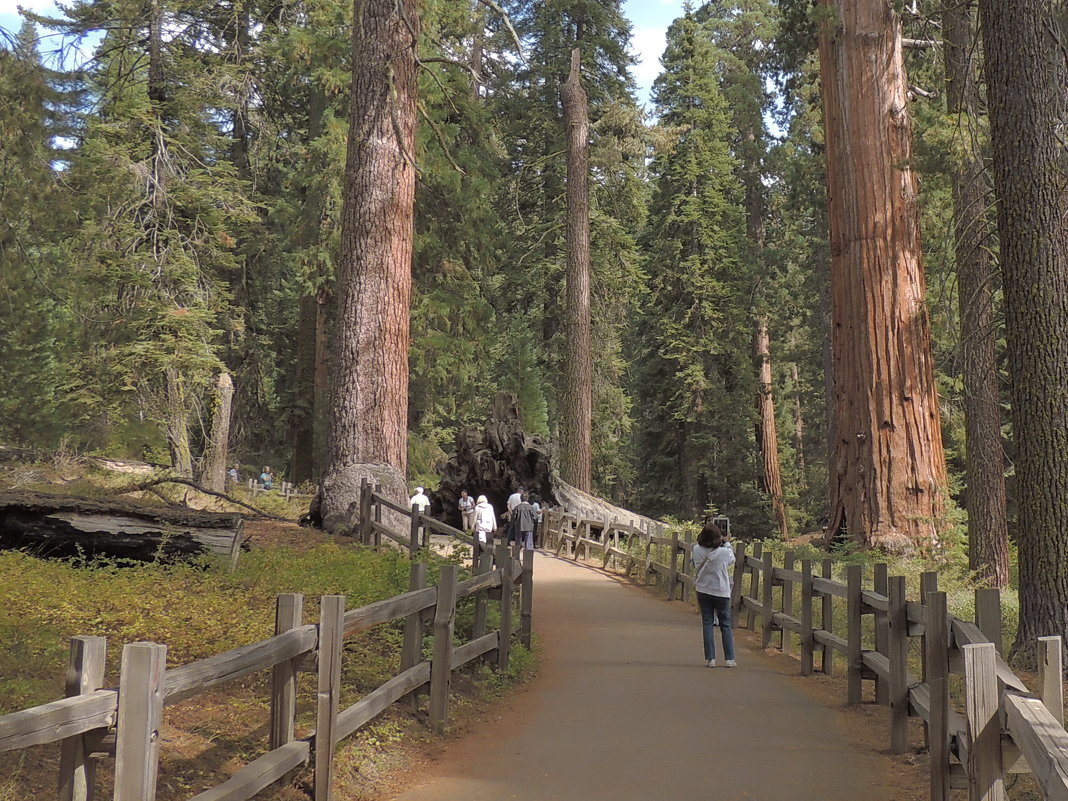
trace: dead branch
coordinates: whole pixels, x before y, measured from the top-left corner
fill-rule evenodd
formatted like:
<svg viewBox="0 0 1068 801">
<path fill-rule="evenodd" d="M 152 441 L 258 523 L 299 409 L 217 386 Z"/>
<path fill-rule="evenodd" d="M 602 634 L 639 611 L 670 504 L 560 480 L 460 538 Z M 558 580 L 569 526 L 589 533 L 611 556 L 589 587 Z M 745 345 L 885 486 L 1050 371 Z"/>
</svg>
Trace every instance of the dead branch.
<svg viewBox="0 0 1068 801">
<path fill-rule="evenodd" d="M 245 508 L 251 511 L 256 515 L 265 519 L 287 522 L 297 522 L 294 519 L 273 515 L 226 494 L 207 489 L 189 479 L 178 477 L 166 477 L 154 479 L 124 488 L 119 488 L 106 493 L 110 495 L 120 495 L 135 492 L 147 491 L 156 486 L 167 483 L 174 483 L 184 485 L 192 488 L 207 495 L 219 498 L 228 502 Z"/>
</svg>

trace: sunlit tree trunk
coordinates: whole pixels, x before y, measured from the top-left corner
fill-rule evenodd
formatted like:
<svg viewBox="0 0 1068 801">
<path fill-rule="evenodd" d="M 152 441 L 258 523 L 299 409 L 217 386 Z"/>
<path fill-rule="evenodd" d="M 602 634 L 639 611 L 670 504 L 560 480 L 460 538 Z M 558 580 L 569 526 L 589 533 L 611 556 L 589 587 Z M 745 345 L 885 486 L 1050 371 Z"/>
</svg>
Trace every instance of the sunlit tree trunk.
<svg viewBox="0 0 1068 801">
<path fill-rule="evenodd" d="M 200 482 L 205 488 L 220 492 L 226 491 L 226 475 L 229 447 L 229 437 L 234 389 L 232 378 L 228 372 L 222 371 L 216 377 L 214 393 L 211 406 L 211 426 L 205 447 Z"/>
<path fill-rule="evenodd" d="M 1036 637 L 1046 635 L 1068 636 L 1068 400 L 1068 198 L 1065 187 L 1066 155 L 1063 142 L 1066 79 L 1063 50 L 1055 38 L 1058 28 L 1052 0 L 980 1 L 979 10 L 986 75 L 1003 283 L 1007 354 L 1010 373 L 1017 484 L 1020 618 L 1013 654 L 1027 662 L 1033 657 Z"/>
<path fill-rule="evenodd" d="M 337 275 L 338 303 L 332 371 L 330 455 L 321 490 L 321 512 L 325 520 L 343 517 L 358 496 L 359 484 L 341 479 L 359 464 L 384 464 L 404 476 L 407 458 L 408 354 L 415 171 L 414 158 L 417 83 L 415 48 L 419 20 L 415 0 L 359 0 L 354 15 L 352 100 L 342 219 L 342 249 Z"/>
<path fill-rule="evenodd" d="M 189 404 L 186 396 L 185 383 L 182 375 L 176 368 L 168 367 L 165 371 L 164 401 L 165 405 L 165 428 L 172 467 L 177 475 L 188 478 L 193 478 L 193 467 L 189 436 Z"/>
<path fill-rule="evenodd" d="M 775 520 L 783 541 L 790 538 L 789 523 L 784 503 L 773 395 L 770 341 L 766 317 L 761 317 L 757 323 L 753 344 L 753 356 L 758 372 L 758 418 L 757 435 L 763 466 L 764 488 L 770 499 Z"/>
<path fill-rule="evenodd" d="M 560 89 L 567 149 L 567 298 L 566 304 L 567 336 L 560 436 L 560 474 L 565 481 L 584 491 L 590 491 L 592 480 L 592 371 L 590 261 L 589 123 L 586 92 L 582 86 L 580 72 L 581 51 L 576 47 L 572 52 L 571 70 L 568 78 Z"/>
<path fill-rule="evenodd" d="M 942 15 L 947 109 L 961 138 L 953 174 L 955 242 L 959 304 L 966 438 L 966 496 L 970 567 L 987 586 L 1003 588 L 1009 585 L 1008 533 L 997 358 L 997 331 L 994 319 L 993 298 L 992 221 L 987 211 L 991 188 L 983 158 L 978 121 L 981 105 L 973 9 L 965 2 L 947 3 Z"/>
<path fill-rule="evenodd" d="M 832 352 L 835 434 L 830 476 L 832 532 L 845 520 L 852 539 L 865 545 L 899 551 L 935 549 L 944 515 L 946 475 L 931 351 L 917 210 L 917 180 L 911 169 L 911 130 L 899 19 L 886 0 L 822 0 L 828 14 L 821 26 L 820 57 L 826 146 L 832 262 Z"/>
<path fill-rule="evenodd" d="M 791 365 L 792 371 L 792 384 L 794 392 L 794 443 L 798 473 L 798 485 L 802 488 L 807 487 L 807 479 L 806 475 L 807 469 L 804 448 L 804 419 L 801 400 L 801 390 L 799 370 L 796 362 Z"/>
</svg>

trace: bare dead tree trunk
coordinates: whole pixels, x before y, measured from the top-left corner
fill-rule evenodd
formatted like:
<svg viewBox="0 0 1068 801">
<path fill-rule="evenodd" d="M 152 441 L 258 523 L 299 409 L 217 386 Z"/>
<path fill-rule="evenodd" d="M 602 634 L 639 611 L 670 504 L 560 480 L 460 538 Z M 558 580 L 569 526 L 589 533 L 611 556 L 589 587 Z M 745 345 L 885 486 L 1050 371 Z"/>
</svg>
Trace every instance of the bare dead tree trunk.
<svg viewBox="0 0 1068 801">
<path fill-rule="evenodd" d="M 835 437 L 830 476 L 832 533 L 845 517 L 852 539 L 867 545 L 897 551 L 937 548 L 943 519 L 946 475 L 932 360 L 918 222 L 917 181 L 911 169 L 911 129 L 899 18 L 885 0 L 822 0 L 829 14 L 821 26 L 820 55 L 826 146 L 832 262 L 832 337 Z"/>
<path fill-rule="evenodd" d="M 211 429 L 205 448 L 200 482 L 205 488 L 221 493 L 226 491 L 226 467 L 228 459 L 230 423 L 234 390 L 232 378 L 228 372 L 223 371 L 217 376 L 212 406 Z"/>
<path fill-rule="evenodd" d="M 576 47 L 572 50 L 570 74 L 561 89 L 564 128 L 567 146 L 567 344 L 562 401 L 560 472 L 563 480 L 588 493 L 592 483 L 592 373 L 590 261 L 589 156 L 589 126 L 587 100 L 580 73 L 581 51 Z"/>
<path fill-rule="evenodd" d="M 761 317 L 757 323 L 753 344 L 753 356 L 758 372 L 758 391 L 757 400 L 758 412 L 757 435 L 763 466 L 764 489 L 771 501 L 773 514 L 783 541 L 790 539 L 789 523 L 784 502 L 774 406 L 770 349 L 770 339 L 766 317 Z"/>
<path fill-rule="evenodd" d="M 1017 473 L 1020 621 L 1012 653 L 1025 662 L 1033 660 L 1036 637 L 1048 635 L 1068 636 L 1068 438 L 1068 204 L 1065 186 L 1066 155 L 1063 142 L 1066 77 L 1055 6 L 1051 0 L 1015 0 L 1011 3 L 980 0 L 979 11 L 987 83 L 994 180 L 997 199 L 1008 362 L 1011 376 L 1012 415 Z"/>
<path fill-rule="evenodd" d="M 417 85 L 415 49 L 419 23 L 416 0 L 358 0 L 354 17 L 352 98 L 342 224 L 342 252 L 338 268 L 338 306 L 334 342 L 333 386 L 331 396 L 331 445 L 329 459 L 320 491 L 320 512 L 325 520 L 343 518 L 360 491 L 358 482 L 344 477 L 360 464 L 387 465 L 403 478 L 407 457 L 408 363 L 415 166 L 414 157 Z"/>
<path fill-rule="evenodd" d="M 947 111 L 958 118 L 956 128 L 960 136 L 959 161 L 953 170 L 955 241 L 959 301 L 966 438 L 966 492 L 970 567 L 987 586 L 1003 588 L 1009 585 L 1008 531 L 997 360 L 997 331 L 994 319 L 993 296 L 994 266 L 991 259 L 992 223 L 987 208 L 992 189 L 983 159 L 979 121 L 981 103 L 973 10 L 966 2 L 948 3 L 942 13 Z"/>
</svg>

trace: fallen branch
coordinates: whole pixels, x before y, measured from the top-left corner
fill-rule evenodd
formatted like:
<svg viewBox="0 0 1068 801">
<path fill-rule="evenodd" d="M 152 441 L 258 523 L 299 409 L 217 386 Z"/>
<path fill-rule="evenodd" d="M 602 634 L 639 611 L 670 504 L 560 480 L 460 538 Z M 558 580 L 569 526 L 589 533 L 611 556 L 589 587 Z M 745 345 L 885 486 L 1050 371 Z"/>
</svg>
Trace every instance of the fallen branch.
<svg viewBox="0 0 1068 801">
<path fill-rule="evenodd" d="M 298 522 L 294 519 L 279 516 L 268 513 L 249 504 L 226 494 L 207 489 L 189 479 L 178 477 L 164 477 L 150 480 L 128 487 L 111 490 L 107 495 L 118 495 L 146 491 L 163 483 L 174 483 L 184 485 L 211 496 L 219 498 L 228 502 L 246 508 L 261 518 L 285 522 Z"/>
</svg>

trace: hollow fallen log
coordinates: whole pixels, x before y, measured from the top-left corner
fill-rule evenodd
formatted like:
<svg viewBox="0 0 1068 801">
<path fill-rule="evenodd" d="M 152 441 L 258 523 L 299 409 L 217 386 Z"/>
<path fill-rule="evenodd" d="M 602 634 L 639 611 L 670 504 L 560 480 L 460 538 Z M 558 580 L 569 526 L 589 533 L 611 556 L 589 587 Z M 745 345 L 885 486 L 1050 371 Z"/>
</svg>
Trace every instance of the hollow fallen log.
<svg viewBox="0 0 1068 801">
<path fill-rule="evenodd" d="M 89 558 L 99 556 L 140 561 L 158 561 L 170 563 L 216 553 L 228 559 L 231 569 L 236 563 L 241 544 L 242 515 L 211 513 L 188 509 L 169 509 L 124 502 L 105 502 L 86 499 L 29 493 L 0 493 L 0 549 L 22 549 L 43 557 L 60 558 L 83 556 Z"/>
</svg>

